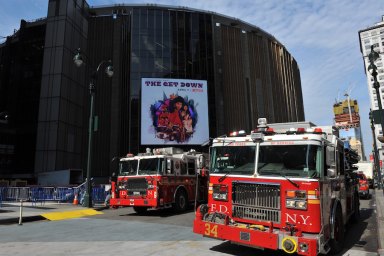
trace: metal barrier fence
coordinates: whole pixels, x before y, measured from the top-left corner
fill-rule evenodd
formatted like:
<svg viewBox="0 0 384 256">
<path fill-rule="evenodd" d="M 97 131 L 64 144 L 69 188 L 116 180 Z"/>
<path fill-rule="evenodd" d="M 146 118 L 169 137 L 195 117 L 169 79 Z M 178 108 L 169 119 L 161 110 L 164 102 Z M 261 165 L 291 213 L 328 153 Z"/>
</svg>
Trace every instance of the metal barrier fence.
<svg viewBox="0 0 384 256">
<path fill-rule="evenodd" d="M 77 187 L 0 187 L 0 207 L 6 201 L 29 201 L 33 203 L 39 203 L 43 204 L 44 202 L 49 201 L 65 202 L 72 203 L 76 194 L 80 202 L 84 195 L 85 189 L 84 183 Z M 108 192 L 105 191 L 105 185 L 100 185 L 100 186 L 92 188 L 92 198 L 94 203 L 102 203 L 105 199 Z"/>
</svg>

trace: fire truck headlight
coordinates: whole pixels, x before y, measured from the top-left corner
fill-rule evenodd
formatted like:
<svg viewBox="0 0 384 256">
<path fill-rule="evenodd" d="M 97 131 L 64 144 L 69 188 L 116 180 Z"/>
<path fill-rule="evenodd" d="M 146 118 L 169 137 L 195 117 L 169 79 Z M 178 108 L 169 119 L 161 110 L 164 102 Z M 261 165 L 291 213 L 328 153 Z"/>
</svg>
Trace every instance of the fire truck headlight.
<svg viewBox="0 0 384 256">
<path fill-rule="evenodd" d="M 217 184 L 213 185 L 213 191 L 212 196 L 214 200 L 227 201 L 228 201 L 228 186 L 226 185 L 220 184 Z"/>
<path fill-rule="evenodd" d="M 155 187 L 153 184 L 149 184 L 148 187 L 148 189 L 154 189 Z"/>
<path fill-rule="evenodd" d="M 289 208 L 295 209 L 306 210 L 307 208 L 307 203 L 306 201 L 298 200 L 287 199 L 286 202 L 286 207 Z"/>
<path fill-rule="evenodd" d="M 295 200 L 293 200 L 287 199 L 286 202 L 286 207 L 289 208 L 295 208 Z"/>
<path fill-rule="evenodd" d="M 307 202 L 305 201 L 296 201 L 296 208 L 306 210 L 307 208 Z"/>
</svg>

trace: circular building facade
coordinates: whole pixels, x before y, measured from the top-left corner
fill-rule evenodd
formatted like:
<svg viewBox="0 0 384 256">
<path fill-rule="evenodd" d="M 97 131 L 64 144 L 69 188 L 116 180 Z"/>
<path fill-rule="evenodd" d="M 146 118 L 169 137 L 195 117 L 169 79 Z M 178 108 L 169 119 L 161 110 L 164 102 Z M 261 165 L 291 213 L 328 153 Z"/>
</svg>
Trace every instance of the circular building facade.
<svg viewBox="0 0 384 256">
<path fill-rule="evenodd" d="M 104 60 L 112 60 L 115 72 L 112 80 L 98 71 L 96 84 L 95 112 L 98 117 L 98 128 L 94 135 L 93 154 L 93 176 L 109 176 L 110 158 L 130 153 L 144 152 L 146 147 L 173 146 L 188 148 L 197 148 L 210 138 L 226 134 L 234 130 L 244 129 L 248 132 L 257 126 L 257 118 L 266 117 L 269 122 L 295 122 L 304 120 L 304 112 L 299 69 L 295 60 L 283 45 L 271 35 L 257 27 L 239 20 L 216 13 L 182 7 L 151 5 L 118 5 L 89 7 L 85 1 L 80 5 L 73 3 L 78 1 L 50 1 L 48 13 L 44 56 L 41 99 L 48 105 L 58 104 L 58 112 L 48 115 L 40 106 L 36 159 L 36 170 L 41 171 L 63 169 L 69 166 L 83 167 L 86 159 L 89 106 L 88 84 L 99 63 Z M 78 48 L 85 54 L 87 65 L 80 70 L 73 65 L 72 59 Z M 185 134 L 166 131 L 168 126 L 161 120 L 166 120 L 173 125 L 177 122 Z M 41 136 L 54 128 L 52 138 Z M 49 160 L 49 155 L 55 152 L 54 160 Z M 177 109 L 176 98 L 181 102 Z M 65 140 L 53 139 L 65 136 Z"/>
</svg>

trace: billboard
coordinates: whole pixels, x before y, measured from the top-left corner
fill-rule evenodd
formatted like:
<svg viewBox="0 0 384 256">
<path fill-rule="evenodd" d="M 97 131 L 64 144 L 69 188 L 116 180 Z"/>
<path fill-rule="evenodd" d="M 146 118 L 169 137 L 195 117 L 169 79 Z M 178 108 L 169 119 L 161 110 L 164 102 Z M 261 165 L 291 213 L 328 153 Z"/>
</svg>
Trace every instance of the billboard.
<svg viewBox="0 0 384 256">
<path fill-rule="evenodd" d="M 142 78 L 141 93 L 141 145 L 200 145 L 206 142 L 209 138 L 208 110 L 207 89 L 207 80 L 174 79 L 152 78 Z"/>
</svg>

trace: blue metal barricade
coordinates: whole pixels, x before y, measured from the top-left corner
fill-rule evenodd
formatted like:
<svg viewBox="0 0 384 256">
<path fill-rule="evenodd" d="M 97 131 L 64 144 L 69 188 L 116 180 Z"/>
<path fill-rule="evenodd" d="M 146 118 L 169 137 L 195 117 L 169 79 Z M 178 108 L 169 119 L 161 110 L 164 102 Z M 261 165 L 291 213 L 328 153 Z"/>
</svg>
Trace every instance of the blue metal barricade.
<svg viewBox="0 0 384 256">
<path fill-rule="evenodd" d="M 53 201 L 62 202 L 73 203 L 76 195 L 79 202 L 81 205 L 83 202 L 84 196 L 86 189 L 86 182 L 76 187 L 41 187 L 37 186 L 33 187 L 0 187 L 0 208 L 4 201 L 20 201 L 18 200 L 31 201 L 33 205 L 38 203 L 43 204 L 47 201 Z M 93 203 L 103 203 L 106 197 L 109 192 L 105 191 L 105 185 L 100 185 L 100 186 L 92 188 L 92 197 Z"/>
<path fill-rule="evenodd" d="M 40 203 L 42 204 L 46 202 L 47 201 L 52 201 L 56 200 L 56 195 L 55 188 L 53 187 L 31 187 L 30 190 L 30 201 L 33 203 Z"/>
<path fill-rule="evenodd" d="M 75 193 L 75 188 L 67 187 L 57 187 L 55 193 L 55 200 L 59 202 L 67 202 L 72 203 L 74 199 Z"/>
<path fill-rule="evenodd" d="M 5 193 L 7 188 L 5 187 L 0 187 L 0 207 L 2 207 L 3 199 L 4 197 L 5 199 Z"/>
<path fill-rule="evenodd" d="M 104 186 L 99 186 L 101 187 L 94 187 L 92 190 L 92 198 L 95 203 L 104 203 L 104 201 L 106 197 L 107 193 Z"/>
<path fill-rule="evenodd" d="M 8 187 L 6 191 L 6 195 L 5 200 L 10 201 L 17 201 L 21 200 L 28 201 L 30 198 L 30 188 L 28 187 Z M 4 201 L 4 198 L 3 199 Z"/>
</svg>

